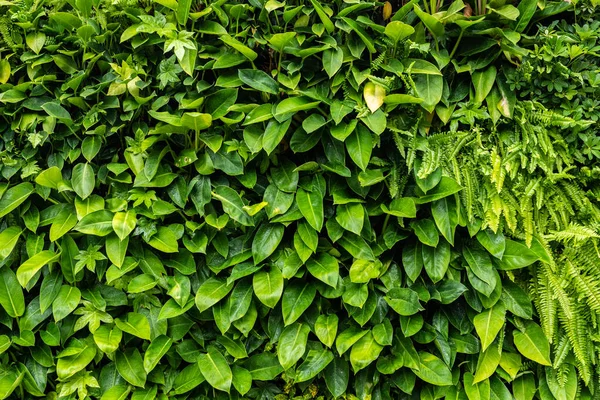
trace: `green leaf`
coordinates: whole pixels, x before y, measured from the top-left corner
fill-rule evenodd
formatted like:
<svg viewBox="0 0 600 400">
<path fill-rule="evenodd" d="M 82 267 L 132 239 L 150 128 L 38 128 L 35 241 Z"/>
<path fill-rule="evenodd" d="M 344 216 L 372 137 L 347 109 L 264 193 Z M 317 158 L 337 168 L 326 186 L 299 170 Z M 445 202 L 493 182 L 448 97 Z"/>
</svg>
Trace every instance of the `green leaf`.
<svg viewBox="0 0 600 400">
<path fill-rule="evenodd" d="M 33 193 L 34 189 L 33 185 L 28 182 L 24 182 L 12 187 L 5 192 L 0 198 L 0 218 L 5 216 L 15 209 L 26 200 Z"/>
<path fill-rule="evenodd" d="M 408 316 L 416 314 L 420 310 L 422 309 L 419 302 L 419 298 L 416 292 L 407 288 L 397 288 L 397 287 L 390 290 L 384 298 L 390 307 L 400 315 L 404 316 Z"/>
<path fill-rule="evenodd" d="M 188 365 L 179 372 L 178 373 L 173 384 L 172 394 L 181 394 L 186 393 L 192 390 L 205 381 L 205 378 L 201 372 L 198 363 L 192 363 L 194 364 Z"/>
<path fill-rule="evenodd" d="M 22 231 L 18 226 L 12 226 L 3 230 L 0 234 L 0 261 L 5 259 L 11 254 L 19 239 L 21 235 Z"/>
<path fill-rule="evenodd" d="M 399 21 L 391 21 L 386 25 L 385 29 L 384 34 L 394 41 L 395 44 L 402 40 L 413 34 L 415 31 L 412 26 Z"/>
<path fill-rule="evenodd" d="M 256 354 L 248 359 L 244 366 L 250 373 L 253 380 L 262 381 L 271 381 L 280 374 L 283 370 L 275 354 L 265 352 L 265 353 Z"/>
<path fill-rule="evenodd" d="M 339 275 L 339 264 L 336 258 L 326 253 L 319 253 L 315 258 L 311 258 L 306 262 L 306 266 L 311 275 L 330 286 L 334 288 L 337 286 Z"/>
<path fill-rule="evenodd" d="M 207 354 L 200 354 L 198 361 L 198 365 L 202 374 L 210 385 L 216 389 L 229 393 L 233 378 L 231 370 L 224 356 L 213 346 L 209 346 Z"/>
<path fill-rule="evenodd" d="M 324 220 L 323 197 L 322 194 L 317 191 L 306 191 L 303 189 L 298 189 L 296 196 L 296 201 L 301 213 L 314 230 L 320 232 L 323 226 Z"/>
<path fill-rule="evenodd" d="M 351 158 L 361 170 L 365 171 L 370 161 L 373 144 L 372 143 L 371 133 L 360 123 L 345 141 L 347 150 Z"/>
<path fill-rule="evenodd" d="M 358 259 L 353 262 L 349 272 L 351 282 L 356 283 L 368 283 L 372 279 L 376 278 L 380 275 L 382 267 L 382 263 L 378 260 L 375 261 Z"/>
<path fill-rule="evenodd" d="M 435 37 L 443 36 L 445 32 L 444 25 L 433 15 L 427 13 L 422 10 L 419 6 L 415 4 L 413 8 L 414 12 Z"/>
<path fill-rule="evenodd" d="M 422 204 L 438 200 L 446 197 L 458 192 L 462 190 L 462 187 L 454 180 L 450 178 L 442 176 L 439 184 L 435 186 L 432 190 L 428 191 L 428 194 L 421 196 L 415 199 L 416 204 Z"/>
<path fill-rule="evenodd" d="M 346 392 L 349 381 L 349 366 L 347 361 L 343 358 L 339 357 L 335 357 L 325 370 L 324 377 L 327 388 L 332 395 L 337 398 Z"/>
<path fill-rule="evenodd" d="M 441 101 L 443 90 L 443 77 L 439 74 L 439 70 L 432 64 L 426 61 L 421 60 L 417 60 L 413 66 L 413 71 L 414 75 L 413 79 L 415 84 L 416 95 L 423 100 L 420 104 L 423 108 L 429 112 L 433 112 L 436 105 Z"/>
<path fill-rule="evenodd" d="M 337 334 L 339 318 L 334 313 L 329 315 L 320 315 L 315 322 L 314 329 L 315 334 L 324 345 L 330 348 L 333 344 Z"/>
<path fill-rule="evenodd" d="M 335 358 L 332 352 L 324 349 L 319 350 L 309 350 L 308 354 L 303 363 L 298 368 L 296 371 L 296 376 L 295 381 L 299 383 L 307 381 L 315 377 L 329 365 Z"/>
<path fill-rule="evenodd" d="M 332 49 L 328 49 L 323 52 L 322 63 L 323 61 L 323 67 L 325 71 L 331 79 L 341 67 L 343 62 L 343 58 L 344 54 L 341 48 L 334 48 Z"/>
<path fill-rule="evenodd" d="M 114 214 L 112 221 L 112 227 L 114 231 L 121 240 L 123 240 L 128 237 L 131 232 L 135 229 L 137 222 L 136 215 L 133 210 L 129 210 L 125 212 L 118 212 Z"/>
<path fill-rule="evenodd" d="M 233 375 L 232 381 L 233 385 L 238 392 L 243 396 L 251 389 L 252 381 L 252 375 L 247 369 L 234 365 L 232 369 L 232 377 Z"/>
<path fill-rule="evenodd" d="M 66 380 L 85 368 L 89 364 L 90 364 L 96 355 L 96 349 L 95 345 L 83 342 L 79 342 L 76 349 L 74 345 L 68 347 L 63 351 L 68 352 L 71 348 L 75 351 L 71 355 L 59 358 L 56 364 L 56 370 L 59 380 Z"/>
<path fill-rule="evenodd" d="M 346 233 L 336 242 L 341 246 L 356 259 L 371 260 L 375 260 L 375 256 L 372 249 L 362 237 L 350 233 Z"/>
<path fill-rule="evenodd" d="M 383 204 L 381 205 L 381 209 L 387 214 L 402 218 L 406 217 L 408 218 L 412 218 L 416 217 L 417 212 L 415 203 L 414 199 L 409 197 L 403 198 L 397 198 L 392 201 L 388 207 Z"/>
<path fill-rule="evenodd" d="M 497 71 L 495 66 L 492 65 L 483 71 L 473 72 L 472 77 L 473 84 L 475 89 L 475 94 L 474 103 L 480 104 L 484 101 L 490 92 L 495 82 L 496 78 Z"/>
<path fill-rule="evenodd" d="M 340 17 L 344 22 L 350 26 L 350 27 L 357 35 L 365 45 L 370 53 L 375 53 L 376 49 L 373 42 L 370 37 L 360 26 L 357 22 L 352 19 L 345 17 Z M 314 4 L 315 0 L 311 0 Z"/>
<path fill-rule="evenodd" d="M 85 199 L 92 194 L 95 186 L 95 177 L 93 169 L 88 163 L 81 163 L 76 165 L 73 169 L 72 176 L 72 185 L 74 190 L 81 199 Z"/>
<path fill-rule="evenodd" d="M 113 213 L 107 210 L 99 210 L 86 215 L 79 222 L 73 229 L 79 232 L 88 235 L 105 236 L 113 232 L 112 221 L 114 216 Z"/>
<path fill-rule="evenodd" d="M 433 202 L 431 208 L 433 218 L 438 229 L 447 241 L 452 245 L 454 245 L 454 240 L 455 230 L 459 220 L 458 212 L 455 200 L 451 198 L 447 197 Z"/>
<path fill-rule="evenodd" d="M 72 207 L 65 207 L 55 218 L 51 226 L 49 236 L 51 241 L 56 241 L 70 231 L 78 222 L 76 213 L 74 213 Z"/>
<path fill-rule="evenodd" d="M 142 314 L 134 312 L 128 312 L 126 320 L 122 320 L 118 318 L 115 319 L 115 323 L 118 328 L 125 332 L 145 340 L 150 340 L 150 324 L 146 316 Z"/>
<path fill-rule="evenodd" d="M 25 305 L 23 292 L 15 274 L 9 267 L 0 268 L 0 303 L 10 318 L 16 318 L 22 316 L 25 311 Z"/>
<path fill-rule="evenodd" d="M 48 187 L 54 189 L 60 189 L 64 183 L 61 171 L 58 167 L 54 166 L 43 171 L 36 177 L 35 182 L 41 186 Z"/>
<path fill-rule="evenodd" d="M 510 240 L 505 240 L 505 250 L 501 260 L 498 263 L 498 269 L 505 270 L 510 270 L 522 268 L 530 265 L 539 260 L 539 258 L 533 251 L 523 244 Z"/>
<path fill-rule="evenodd" d="M 81 297 L 81 293 L 78 288 L 73 286 L 63 285 L 60 289 L 58 295 L 53 303 L 52 310 L 55 322 L 57 322 L 63 319 L 73 312 L 79 304 Z"/>
<path fill-rule="evenodd" d="M 537 1 L 529 0 L 525 0 L 518 3 L 519 17 L 514 27 L 514 31 L 520 33 L 524 31 L 533 17 L 538 7 Z"/>
<path fill-rule="evenodd" d="M 272 266 L 269 272 L 263 271 L 259 271 L 253 275 L 253 285 L 254 293 L 259 300 L 266 306 L 273 309 L 277 304 L 282 296 L 284 285 L 283 276 L 278 267 Z"/>
<path fill-rule="evenodd" d="M 201 285 L 196 294 L 195 303 L 200 312 L 207 310 L 226 296 L 233 288 L 233 284 L 228 284 L 225 278 L 211 277 Z"/>
<path fill-rule="evenodd" d="M 443 361 L 431 354 L 426 352 L 419 352 L 419 368 L 412 371 L 422 380 L 433 385 L 440 386 L 445 386 L 452 385 L 452 376 L 451 372 Z"/>
<path fill-rule="evenodd" d="M 489 229 L 481 230 L 477 235 L 477 239 L 480 244 L 491 254 L 498 259 L 502 259 L 506 247 L 506 243 L 504 235 L 499 231 L 495 233 Z"/>
<path fill-rule="evenodd" d="M 489 346 L 486 350 L 481 353 L 478 359 L 477 365 L 477 369 L 474 378 L 474 384 L 485 380 L 492 376 L 497 369 L 501 358 L 501 350 L 496 343 L 496 345 Z"/>
<path fill-rule="evenodd" d="M 348 204 L 343 204 L 338 206 L 336 210 L 336 220 L 341 227 L 357 235 L 360 235 L 363 228 L 364 223 L 364 219 L 365 213 L 364 208 L 361 204 L 352 203 Z"/>
<path fill-rule="evenodd" d="M 475 329 L 481 340 L 482 351 L 485 351 L 492 343 L 504 325 L 505 319 L 505 308 L 501 303 L 497 303 L 493 308 L 483 311 L 475 316 L 473 322 Z"/>
<path fill-rule="evenodd" d="M 431 219 L 419 219 L 410 223 L 410 225 L 420 242 L 428 246 L 435 247 L 439 244 L 439 233 L 434 223 Z"/>
<path fill-rule="evenodd" d="M 93 334 L 94 341 L 100 350 L 105 353 L 112 353 L 117 350 L 121 341 L 122 337 L 122 332 L 119 328 L 115 327 L 112 328 L 107 325 L 101 325 Z"/>
<path fill-rule="evenodd" d="M 177 22 L 182 25 L 184 26 L 188 19 L 191 6 L 192 6 L 192 0 L 178 0 L 178 5 L 176 11 Z"/>
<path fill-rule="evenodd" d="M 302 283 L 300 282 L 294 281 L 285 288 L 282 301 L 282 312 L 285 326 L 290 325 L 296 321 L 312 303 L 316 293 L 316 288 L 314 284 L 307 282 Z"/>
<path fill-rule="evenodd" d="M 177 253 L 179 250 L 177 237 L 171 229 L 167 227 L 159 227 L 157 232 L 148 242 L 149 245 L 162 252 L 167 253 Z"/>
<path fill-rule="evenodd" d="M 537 389 L 534 376 L 531 374 L 522 374 L 513 381 L 512 386 L 513 395 L 516 400 L 532 400 L 537 392 Z"/>
<path fill-rule="evenodd" d="M 173 341 L 171 338 L 165 335 L 161 335 L 154 338 L 148 347 L 144 355 L 143 362 L 143 368 L 146 373 L 150 373 L 157 366 L 161 359 L 167 352 L 171 348 Z"/>
<path fill-rule="evenodd" d="M 318 101 L 311 101 L 311 99 L 307 97 L 290 97 L 281 101 L 275 108 L 274 118 L 281 123 L 282 122 L 289 119 L 296 113 L 303 111 L 315 108 L 321 103 Z"/>
<path fill-rule="evenodd" d="M 422 246 L 422 254 L 423 264 L 428 275 L 435 284 L 443 279 L 450 263 L 451 257 L 451 249 L 449 244 L 443 238 L 436 247 Z"/>
<path fill-rule="evenodd" d="M 531 300 L 528 294 L 522 289 L 514 283 L 506 280 L 502 285 L 503 291 L 501 297 L 503 303 L 510 312 L 522 318 L 528 319 L 532 319 L 533 312 Z"/>
<path fill-rule="evenodd" d="M 30 258 L 20 265 L 16 272 L 16 276 L 19 282 L 22 287 L 26 287 L 29 282 L 40 270 L 44 265 L 51 263 L 57 260 L 60 255 L 50 250 L 43 250 Z"/>
<path fill-rule="evenodd" d="M 523 331 L 513 330 L 514 343 L 519 352 L 524 356 L 540 364 L 549 366 L 551 365 L 550 354 L 550 348 L 548 340 L 539 326 L 533 322 L 529 322 L 525 325 L 525 329 Z"/>
<path fill-rule="evenodd" d="M 284 231 L 283 225 L 279 224 L 262 224 L 258 230 L 252 242 L 252 252 L 254 263 L 258 265 L 259 264 L 270 256 L 277 248 L 283 237 Z"/>
<path fill-rule="evenodd" d="M 315 0 L 310 0 L 316 12 L 328 33 L 332 33 L 335 29 L 334 25 L 319 2 Z"/>
<path fill-rule="evenodd" d="M 465 373 L 463 376 L 464 388 L 466 393 L 469 400 L 481 400 L 490 399 L 491 388 L 490 387 L 490 381 L 487 379 L 478 383 L 474 383 L 474 378 L 473 374 L 469 373 Z"/>
<path fill-rule="evenodd" d="M 62 106 L 57 102 L 49 102 L 42 105 L 41 108 L 50 116 L 56 118 L 60 120 L 66 120 L 70 121 L 71 117 L 70 113 Z"/>
<path fill-rule="evenodd" d="M 180 121 L 182 126 L 197 132 L 209 128 L 212 124 L 213 116 L 210 114 L 195 112 L 185 112 L 182 116 Z"/>
<path fill-rule="evenodd" d="M 360 338 L 352 347 L 350 355 L 350 362 L 355 374 L 368 366 L 377 359 L 384 347 L 377 343 L 371 331 L 368 331 L 365 335 Z"/>
<path fill-rule="evenodd" d="M 221 202 L 223 206 L 223 210 L 233 219 L 243 225 L 247 226 L 251 226 L 254 224 L 252 219 L 244 209 L 244 204 L 241 198 L 237 192 L 229 187 L 225 186 L 217 186 L 211 194 L 215 198 Z"/>
<path fill-rule="evenodd" d="M 124 352 L 118 351 L 115 354 L 115 362 L 118 373 L 129 383 L 134 386 L 140 387 L 144 387 L 146 383 L 146 378 L 147 378 L 142 358 L 137 348 L 130 348 Z"/>
<path fill-rule="evenodd" d="M 307 325 L 299 323 L 293 323 L 285 328 L 282 332 L 278 344 L 278 359 L 283 369 L 287 370 L 294 366 L 304 354 L 306 350 L 306 346 L 310 329 Z"/>
<path fill-rule="evenodd" d="M 250 87 L 259 91 L 274 94 L 278 94 L 279 90 L 279 86 L 277 82 L 266 73 L 260 70 L 242 69 L 238 71 L 238 76 L 242 82 Z"/>
</svg>

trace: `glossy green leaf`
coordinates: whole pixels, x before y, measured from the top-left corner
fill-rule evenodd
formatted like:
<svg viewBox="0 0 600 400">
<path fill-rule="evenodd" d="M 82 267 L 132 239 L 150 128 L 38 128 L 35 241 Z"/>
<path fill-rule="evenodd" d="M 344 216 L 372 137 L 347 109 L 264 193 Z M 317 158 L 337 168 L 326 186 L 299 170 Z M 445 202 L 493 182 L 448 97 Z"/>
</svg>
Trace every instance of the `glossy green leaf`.
<svg viewBox="0 0 600 400">
<path fill-rule="evenodd" d="M 132 385 L 143 388 L 145 386 L 147 377 L 144 368 L 142 357 L 137 348 L 125 350 L 125 352 L 117 351 L 115 354 L 115 362 L 117 370 L 123 379 Z"/>
<path fill-rule="evenodd" d="M 201 354 L 198 361 L 198 365 L 202 374 L 210 385 L 216 389 L 227 392 L 229 393 L 233 377 L 232 372 L 225 358 L 216 348 L 211 346 L 206 354 Z"/>
</svg>

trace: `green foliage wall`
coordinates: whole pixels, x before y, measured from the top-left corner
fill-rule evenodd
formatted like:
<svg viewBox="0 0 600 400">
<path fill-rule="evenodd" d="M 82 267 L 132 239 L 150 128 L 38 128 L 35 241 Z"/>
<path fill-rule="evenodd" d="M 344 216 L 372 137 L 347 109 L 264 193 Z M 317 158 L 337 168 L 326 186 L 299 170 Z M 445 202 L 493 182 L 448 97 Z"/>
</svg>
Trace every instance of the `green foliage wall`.
<svg viewBox="0 0 600 400">
<path fill-rule="evenodd" d="M 520 1 L 463 2 L 269 1 L 22 0 L 0 2 L 0 160 L 0 398 L 119 399 L 331 399 L 570 399 L 598 397 L 600 272 L 596 230 L 600 223 L 597 121 L 598 87 L 598 30 L 593 3 Z"/>
</svg>

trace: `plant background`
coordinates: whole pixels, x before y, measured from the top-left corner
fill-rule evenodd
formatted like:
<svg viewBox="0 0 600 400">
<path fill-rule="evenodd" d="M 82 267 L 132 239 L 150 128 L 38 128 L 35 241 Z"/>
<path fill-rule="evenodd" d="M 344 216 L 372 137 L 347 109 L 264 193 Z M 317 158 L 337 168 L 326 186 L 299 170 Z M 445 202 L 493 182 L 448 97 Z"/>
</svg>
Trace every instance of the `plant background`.
<svg viewBox="0 0 600 400">
<path fill-rule="evenodd" d="M 0 398 L 119 399 L 296 399 L 591 399 L 600 396 L 598 318 L 600 314 L 599 221 L 598 59 L 600 26 L 593 1 L 416 1 L 191 1 L 22 0 L 0 2 L 0 254 Z"/>
</svg>

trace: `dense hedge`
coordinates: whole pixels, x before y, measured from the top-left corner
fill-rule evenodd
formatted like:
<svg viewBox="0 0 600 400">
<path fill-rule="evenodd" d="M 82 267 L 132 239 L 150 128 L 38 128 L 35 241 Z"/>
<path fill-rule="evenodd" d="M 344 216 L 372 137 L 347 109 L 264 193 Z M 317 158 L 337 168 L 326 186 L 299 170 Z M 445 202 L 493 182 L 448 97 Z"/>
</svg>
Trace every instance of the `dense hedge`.
<svg viewBox="0 0 600 400">
<path fill-rule="evenodd" d="M 597 131 L 600 77 L 594 4 L 529 0 L 462 2 L 275 1 L 108 0 L 25 0 L 0 4 L 0 194 L 0 398 L 205 399 L 330 399 L 567 399 L 599 397 L 600 270 L 597 246 L 600 147 Z"/>
</svg>

